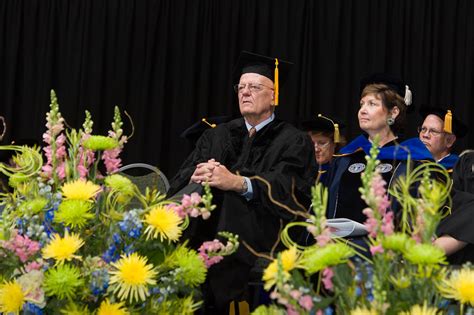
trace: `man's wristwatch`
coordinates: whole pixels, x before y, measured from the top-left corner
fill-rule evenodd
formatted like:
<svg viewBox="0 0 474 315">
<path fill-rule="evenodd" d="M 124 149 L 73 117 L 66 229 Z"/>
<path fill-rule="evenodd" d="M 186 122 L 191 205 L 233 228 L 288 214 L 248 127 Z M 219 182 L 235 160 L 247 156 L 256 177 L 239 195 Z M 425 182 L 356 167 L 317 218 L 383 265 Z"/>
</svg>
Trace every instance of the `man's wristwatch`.
<svg viewBox="0 0 474 315">
<path fill-rule="evenodd" d="M 248 191 L 248 186 L 247 181 L 244 176 L 243 178 L 242 176 L 243 180 L 242 185 L 241 189 L 242 189 L 241 193 L 244 194 Z"/>
</svg>

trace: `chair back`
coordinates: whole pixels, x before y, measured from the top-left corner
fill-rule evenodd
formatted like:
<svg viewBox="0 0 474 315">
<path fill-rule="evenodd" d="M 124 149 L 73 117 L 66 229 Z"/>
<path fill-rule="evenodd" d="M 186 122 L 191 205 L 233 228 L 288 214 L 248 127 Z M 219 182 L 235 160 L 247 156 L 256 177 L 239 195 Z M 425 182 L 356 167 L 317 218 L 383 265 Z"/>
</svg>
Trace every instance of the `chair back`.
<svg viewBox="0 0 474 315">
<path fill-rule="evenodd" d="M 157 189 L 161 194 L 166 194 L 170 187 L 169 182 L 166 176 L 159 169 L 154 166 L 148 164 L 142 163 L 132 163 L 134 164 L 129 164 L 122 167 L 118 170 L 120 174 L 130 179 L 138 188 L 143 194 L 148 186 L 151 189 Z"/>
</svg>

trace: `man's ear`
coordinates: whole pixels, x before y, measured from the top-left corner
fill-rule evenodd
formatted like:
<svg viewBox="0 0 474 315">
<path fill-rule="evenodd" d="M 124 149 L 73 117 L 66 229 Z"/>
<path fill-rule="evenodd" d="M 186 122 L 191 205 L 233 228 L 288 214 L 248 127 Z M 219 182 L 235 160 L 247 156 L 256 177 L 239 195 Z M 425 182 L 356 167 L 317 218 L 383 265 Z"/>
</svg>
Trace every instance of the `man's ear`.
<svg viewBox="0 0 474 315">
<path fill-rule="evenodd" d="M 396 119 L 398 116 L 400 112 L 399 108 L 397 107 L 399 106 L 395 106 L 390 110 L 390 114 L 393 119 Z"/>
<path fill-rule="evenodd" d="M 456 140 L 456 136 L 453 134 L 447 134 L 446 139 L 446 144 L 449 149 L 451 149 L 453 146 Z"/>
</svg>

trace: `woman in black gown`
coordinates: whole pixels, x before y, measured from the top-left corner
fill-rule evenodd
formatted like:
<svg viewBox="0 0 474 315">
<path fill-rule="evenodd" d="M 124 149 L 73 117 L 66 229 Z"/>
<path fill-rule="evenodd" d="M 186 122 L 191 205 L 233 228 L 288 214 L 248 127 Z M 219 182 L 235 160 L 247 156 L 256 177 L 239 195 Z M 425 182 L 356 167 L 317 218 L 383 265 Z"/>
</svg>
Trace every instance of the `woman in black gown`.
<svg viewBox="0 0 474 315">
<path fill-rule="evenodd" d="M 381 163 L 376 167 L 389 187 L 396 177 L 406 172 L 408 156 L 414 161 L 425 160 L 432 160 L 432 156 L 423 144 L 417 137 L 403 141 L 400 137 L 404 127 L 407 106 L 411 105 L 411 93 L 408 87 L 398 78 L 385 74 L 376 74 L 361 80 L 361 91 L 360 108 L 358 112 L 359 127 L 365 132 L 340 150 L 330 169 L 328 185 L 329 189 L 329 196 L 327 212 L 327 218 L 348 218 L 361 223 L 365 223 L 366 217 L 362 212 L 367 206 L 361 198 L 359 188 L 362 184 L 361 175 L 366 166 L 365 156 L 368 155 L 374 139 L 378 136 L 380 151 L 378 157 Z M 396 211 L 395 202 L 392 201 L 392 210 Z"/>
</svg>

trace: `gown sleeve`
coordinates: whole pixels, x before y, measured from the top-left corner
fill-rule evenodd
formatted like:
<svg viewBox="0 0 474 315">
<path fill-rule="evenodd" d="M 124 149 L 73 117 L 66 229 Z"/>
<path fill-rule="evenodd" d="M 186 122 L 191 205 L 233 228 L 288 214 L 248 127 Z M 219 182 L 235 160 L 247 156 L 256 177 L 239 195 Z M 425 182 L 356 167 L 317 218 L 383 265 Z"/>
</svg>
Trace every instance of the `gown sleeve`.
<svg viewBox="0 0 474 315">
<path fill-rule="evenodd" d="M 451 212 L 440 224 L 437 231 L 437 235 L 448 235 L 458 240 L 463 241 L 469 244 L 459 251 L 449 257 L 450 262 L 460 264 L 469 261 L 474 262 L 474 176 L 473 171 L 474 153 L 470 153 L 462 156 L 455 166 L 453 171 L 452 208 Z"/>
<path fill-rule="evenodd" d="M 273 214 L 285 220 L 292 220 L 293 214 L 277 204 L 287 205 L 292 210 L 304 211 L 309 208 L 311 198 L 311 194 L 310 190 L 316 178 L 317 172 L 317 167 L 314 157 L 313 146 L 309 137 L 303 134 L 297 134 L 292 141 L 285 141 L 286 145 L 277 152 L 272 152 L 280 158 L 269 168 L 260 172 L 258 170 L 254 173 L 267 181 L 269 185 L 257 179 L 251 179 L 254 192 L 252 202 L 256 211 L 269 211 Z M 299 204 L 303 205 L 304 209 L 297 205 Z"/>
<path fill-rule="evenodd" d="M 170 180 L 170 188 L 168 192 L 168 196 L 172 196 L 181 189 L 188 184 L 197 164 L 210 160 L 210 149 L 212 146 L 212 138 L 210 135 L 211 130 L 207 130 L 199 139 L 196 144 L 195 148 L 185 161 L 184 161 L 176 175 Z"/>
</svg>

